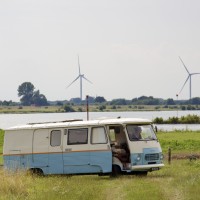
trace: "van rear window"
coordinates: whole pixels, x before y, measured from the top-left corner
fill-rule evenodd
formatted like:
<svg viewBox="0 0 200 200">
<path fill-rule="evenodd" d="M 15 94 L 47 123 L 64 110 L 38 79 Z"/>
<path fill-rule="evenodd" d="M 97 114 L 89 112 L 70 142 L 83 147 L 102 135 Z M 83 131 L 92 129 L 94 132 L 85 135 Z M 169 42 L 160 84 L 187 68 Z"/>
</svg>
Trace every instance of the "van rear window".
<svg viewBox="0 0 200 200">
<path fill-rule="evenodd" d="M 88 142 L 88 130 L 87 128 L 83 128 L 81 129 L 69 129 L 68 132 L 68 140 L 67 144 L 69 145 L 82 144 L 87 144 Z"/>
<path fill-rule="evenodd" d="M 50 145 L 54 147 L 56 146 L 60 146 L 61 144 L 61 131 L 59 130 L 53 130 L 52 132 L 51 130 L 50 139 Z"/>
</svg>

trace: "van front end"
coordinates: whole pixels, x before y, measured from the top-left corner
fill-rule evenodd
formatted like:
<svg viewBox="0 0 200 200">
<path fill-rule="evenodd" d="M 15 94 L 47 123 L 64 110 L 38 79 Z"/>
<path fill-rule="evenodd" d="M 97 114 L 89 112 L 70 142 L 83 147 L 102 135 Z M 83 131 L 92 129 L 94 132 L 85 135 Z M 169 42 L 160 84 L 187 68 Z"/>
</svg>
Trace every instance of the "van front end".
<svg viewBox="0 0 200 200">
<path fill-rule="evenodd" d="M 135 172 L 140 171 L 144 171 L 149 172 L 158 170 L 163 167 L 164 167 L 163 160 L 163 155 L 159 148 L 143 148 L 143 151 L 140 153 L 131 153 L 131 171 Z"/>
<path fill-rule="evenodd" d="M 163 167 L 164 167 L 162 150 L 160 144 L 158 140 L 151 124 L 137 124 L 139 125 L 132 124 L 128 124 L 126 125 L 126 129 L 128 136 L 128 140 L 130 152 L 130 170 L 133 172 L 143 172 L 145 173 L 158 170 Z"/>
</svg>

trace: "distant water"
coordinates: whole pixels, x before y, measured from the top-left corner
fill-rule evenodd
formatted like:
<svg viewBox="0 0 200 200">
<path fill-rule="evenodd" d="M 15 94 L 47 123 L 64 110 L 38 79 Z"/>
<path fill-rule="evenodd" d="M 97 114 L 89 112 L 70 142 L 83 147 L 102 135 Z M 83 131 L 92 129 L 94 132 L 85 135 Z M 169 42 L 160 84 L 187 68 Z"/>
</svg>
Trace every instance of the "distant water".
<svg viewBox="0 0 200 200">
<path fill-rule="evenodd" d="M 58 121 L 62 121 L 70 119 L 81 119 L 86 120 L 87 118 L 87 113 L 83 112 L 74 112 L 72 113 L 47 113 L 25 114 L 0 114 L 0 127 L 1 129 L 5 129 L 13 126 L 26 124 L 28 123 L 41 122 Z M 142 111 L 138 112 L 90 112 L 89 115 L 89 119 L 110 118 L 124 117 L 139 118 L 144 118 L 152 120 L 156 118 L 157 117 L 162 117 L 163 119 L 167 119 L 170 117 L 177 117 L 185 116 L 189 114 L 194 115 L 192 114 L 199 115 L 200 115 L 200 111 L 147 111 Z M 169 131 L 174 129 L 183 130 L 187 129 L 190 130 L 200 130 L 200 125 L 158 125 L 158 128 L 163 130 L 167 130 Z"/>
</svg>

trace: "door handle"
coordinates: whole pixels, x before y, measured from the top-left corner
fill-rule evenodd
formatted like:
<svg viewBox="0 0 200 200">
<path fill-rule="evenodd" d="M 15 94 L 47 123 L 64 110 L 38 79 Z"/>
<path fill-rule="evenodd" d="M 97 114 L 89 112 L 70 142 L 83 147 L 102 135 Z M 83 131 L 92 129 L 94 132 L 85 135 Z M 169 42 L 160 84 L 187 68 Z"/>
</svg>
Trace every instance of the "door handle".
<svg viewBox="0 0 200 200">
<path fill-rule="evenodd" d="M 67 148 L 66 147 L 65 152 L 69 152 L 73 149 L 70 148 Z"/>
</svg>

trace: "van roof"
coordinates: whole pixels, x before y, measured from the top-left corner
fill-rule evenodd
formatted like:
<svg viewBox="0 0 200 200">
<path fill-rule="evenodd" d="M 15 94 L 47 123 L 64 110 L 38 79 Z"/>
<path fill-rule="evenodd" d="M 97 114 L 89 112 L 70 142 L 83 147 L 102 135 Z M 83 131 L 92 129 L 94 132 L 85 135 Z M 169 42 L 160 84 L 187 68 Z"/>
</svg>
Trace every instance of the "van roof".
<svg viewBox="0 0 200 200">
<path fill-rule="evenodd" d="M 96 125 L 103 125 L 122 124 L 151 124 L 152 122 L 152 121 L 148 119 L 134 118 L 103 118 L 101 119 L 85 121 L 78 119 L 77 120 L 75 119 L 62 121 L 48 122 L 30 123 L 25 125 L 21 125 L 8 128 L 5 130 L 12 130 L 29 129 L 34 129 L 53 128 L 61 128 L 74 127 Z"/>
</svg>

